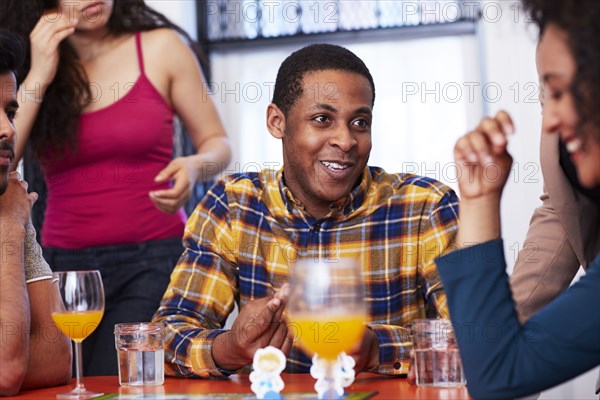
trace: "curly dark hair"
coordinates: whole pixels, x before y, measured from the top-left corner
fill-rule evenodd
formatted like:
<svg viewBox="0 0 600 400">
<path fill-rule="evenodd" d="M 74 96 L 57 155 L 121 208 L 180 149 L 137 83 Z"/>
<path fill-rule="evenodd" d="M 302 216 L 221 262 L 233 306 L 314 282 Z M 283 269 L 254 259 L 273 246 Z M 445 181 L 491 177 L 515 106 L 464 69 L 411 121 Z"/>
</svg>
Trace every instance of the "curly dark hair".
<svg viewBox="0 0 600 400">
<path fill-rule="evenodd" d="M 286 116 L 299 97 L 303 95 L 302 81 L 305 74 L 312 72 L 328 70 L 337 70 L 357 73 L 365 77 L 370 83 L 372 90 L 372 106 L 375 100 L 375 85 L 369 70 L 362 60 L 346 48 L 330 44 L 314 44 L 305 47 L 293 53 L 284 60 L 279 69 L 276 80 L 272 102 L 279 107 Z"/>
<path fill-rule="evenodd" d="M 530 14 L 532 19 L 539 27 L 541 36 L 548 25 L 553 24 L 565 31 L 568 36 L 568 44 L 576 64 L 576 73 L 571 88 L 579 118 L 578 131 L 585 135 L 591 133 L 595 140 L 600 141 L 600 87 L 600 52 L 595 44 L 600 36 L 600 2 L 596 0 L 564 0 L 560 1 L 540 0 L 523 0 L 523 8 Z"/>
<path fill-rule="evenodd" d="M 23 61 L 24 57 L 23 44 L 21 38 L 16 34 L 0 28 L 0 74 L 5 74 L 11 72 L 17 75 L 17 71 Z"/>
<path fill-rule="evenodd" d="M 59 154 L 67 148 L 73 149 L 77 148 L 76 131 L 79 117 L 83 109 L 89 104 L 93 97 L 89 87 L 89 81 L 74 49 L 65 39 L 60 45 L 60 59 L 56 75 L 51 85 L 47 88 L 44 99 L 31 132 L 31 143 L 34 153 L 39 156 L 50 148 Z M 117 36 L 122 34 L 153 30 L 166 27 L 175 30 L 186 39 L 202 63 L 206 63 L 204 57 L 199 49 L 186 32 L 170 21 L 163 15 L 147 6 L 143 0 L 114 0 L 113 10 L 107 26 L 111 34 Z M 0 5 L 0 26 L 21 35 L 25 42 L 25 60 L 17 75 L 19 83 L 25 79 L 31 66 L 31 61 L 29 35 L 45 11 L 58 8 L 60 0 L 1 0 Z"/>
</svg>

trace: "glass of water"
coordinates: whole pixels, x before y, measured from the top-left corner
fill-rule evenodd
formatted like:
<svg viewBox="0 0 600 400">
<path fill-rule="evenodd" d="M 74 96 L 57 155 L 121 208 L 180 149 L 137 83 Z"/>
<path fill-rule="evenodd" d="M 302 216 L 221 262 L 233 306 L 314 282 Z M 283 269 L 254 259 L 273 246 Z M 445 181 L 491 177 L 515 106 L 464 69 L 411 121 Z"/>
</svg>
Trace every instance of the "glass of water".
<svg viewBox="0 0 600 400">
<path fill-rule="evenodd" d="M 163 333 L 164 325 L 161 323 L 139 322 L 141 323 L 126 323 L 116 324 L 114 332 L 115 336 L 115 344 L 118 355 L 118 361 L 119 381 L 121 386 L 151 386 L 162 385 L 164 382 L 164 338 Z"/>
<path fill-rule="evenodd" d="M 458 346 L 450 319 L 421 319 L 413 321 L 410 328 L 412 337 L 415 359 L 416 384 L 420 387 L 458 387 L 466 385 Z"/>
</svg>

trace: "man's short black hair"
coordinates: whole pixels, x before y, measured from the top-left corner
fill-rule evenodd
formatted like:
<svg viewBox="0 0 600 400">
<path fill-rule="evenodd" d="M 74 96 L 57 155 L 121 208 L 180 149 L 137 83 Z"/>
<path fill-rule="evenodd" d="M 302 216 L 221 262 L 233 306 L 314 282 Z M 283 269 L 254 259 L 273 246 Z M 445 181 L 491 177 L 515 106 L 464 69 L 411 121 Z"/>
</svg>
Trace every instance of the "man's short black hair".
<svg viewBox="0 0 600 400">
<path fill-rule="evenodd" d="M 13 72 L 16 76 L 17 71 L 24 59 L 23 43 L 20 37 L 16 34 L 0 28 L 0 74 L 4 74 L 8 72 Z"/>
<path fill-rule="evenodd" d="M 349 50 L 340 46 L 328 44 L 314 44 L 305 47 L 293 53 L 284 60 L 280 67 L 277 75 L 272 103 L 278 106 L 286 116 L 296 101 L 303 93 L 302 82 L 304 75 L 308 73 L 329 70 L 336 70 L 356 73 L 365 77 L 371 85 L 373 97 L 373 104 L 375 99 L 375 87 L 373 79 L 367 67 L 362 60 Z"/>
</svg>

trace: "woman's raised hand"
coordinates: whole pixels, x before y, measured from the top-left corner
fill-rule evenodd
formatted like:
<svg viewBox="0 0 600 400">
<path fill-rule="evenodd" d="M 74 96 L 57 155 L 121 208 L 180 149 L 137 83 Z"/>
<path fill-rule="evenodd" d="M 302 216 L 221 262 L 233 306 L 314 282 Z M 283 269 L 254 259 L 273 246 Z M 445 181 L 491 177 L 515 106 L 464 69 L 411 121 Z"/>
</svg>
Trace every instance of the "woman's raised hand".
<svg viewBox="0 0 600 400">
<path fill-rule="evenodd" d="M 454 146 L 454 157 L 457 164 L 457 177 L 462 200 L 473 199 L 490 195 L 496 195 L 500 196 L 508 177 L 512 163 L 512 158 L 507 151 L 507 136 L 515 132 L 511 118 L 507 112 L 499 111 L 494 118 L 484 118 L 474 130 L 461 137 Z"/>
<path fill-rule="evenodd" d="M 77 17 L 71 17 L 59 11 L 52 11 L 44 14 L 37 23 L 30 35 L 31 49 L 31 66 L 28 78 L 29 84 L 37 84 L 41 85 L 41 89 L 45 90 L 47 86 L 51 84 L 56 74 L 59 61 L 59 46 L 62 41 L 69 36 L 74 33 L 78 21 Z"/>
</svg>

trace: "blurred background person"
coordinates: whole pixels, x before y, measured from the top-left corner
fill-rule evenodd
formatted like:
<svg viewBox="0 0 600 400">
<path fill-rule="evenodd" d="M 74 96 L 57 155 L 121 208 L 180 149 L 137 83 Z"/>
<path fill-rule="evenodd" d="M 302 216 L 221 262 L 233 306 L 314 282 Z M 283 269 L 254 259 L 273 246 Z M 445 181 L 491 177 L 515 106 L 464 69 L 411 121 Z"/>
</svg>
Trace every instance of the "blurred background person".
<svg viewBox="0 0 600 400">
<path fill-rule="evenodd" d="M 20 116 L 15 125 L 20 132 L 15 151 L 18 161 L 28 141 L 41 164 L 48 187 L 47 206 L 41 236 L 45 258 L 54 270 L 97 269 L 101 271 L 106 292 L 106 310 L 101 325 L 84 344 L 84 374 L 89 375 L 113 375 L 117 373 L 117 362 L 112 329 L 115 323 L 150 320 L 169 281 L 170 274 L 181 253 L 185 214 L 181 208 L 196 182 L 208 180 L 229 162 L 231 149 L 218 115 L 208 94 L 203 76 L 186 34 L 163 16 L 145 5 L 142 0 L 88 1 L 3 1 L 2 25 L 28 38 L 29 54 L 18 78 L 23 81 L 19 92 Z M 173 159 L 173 114 L 180 116 L 197 150 L 197 154 Z"/>
</svg>

